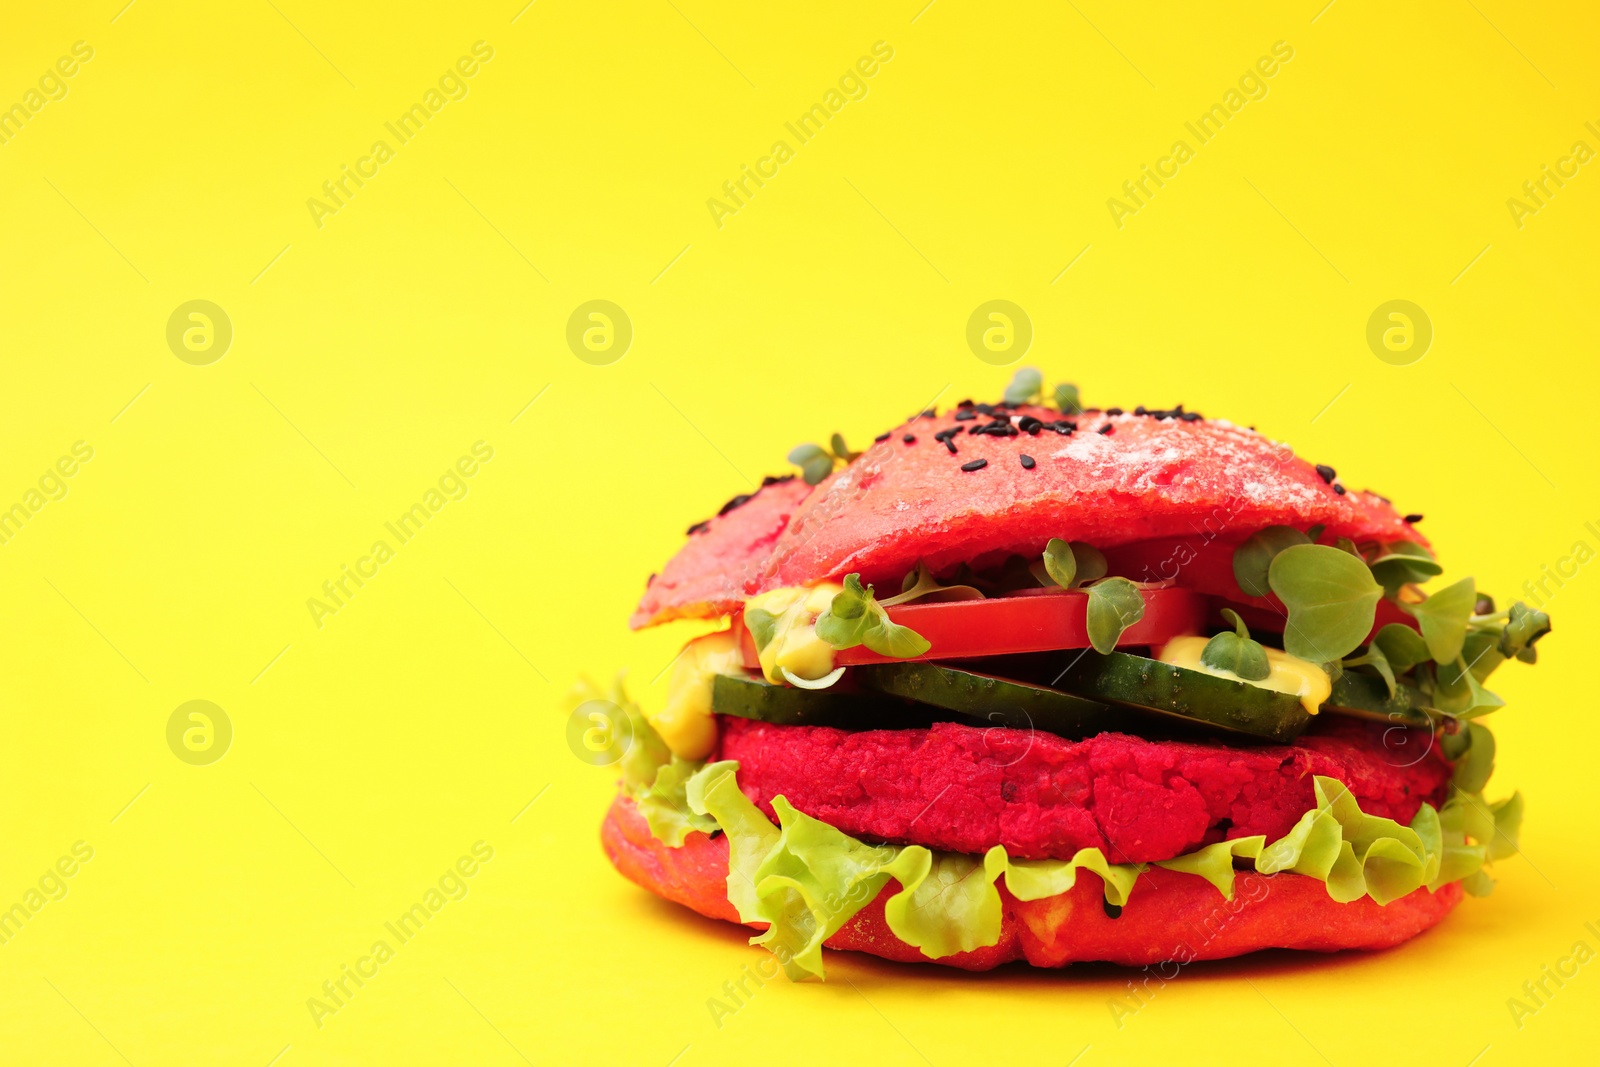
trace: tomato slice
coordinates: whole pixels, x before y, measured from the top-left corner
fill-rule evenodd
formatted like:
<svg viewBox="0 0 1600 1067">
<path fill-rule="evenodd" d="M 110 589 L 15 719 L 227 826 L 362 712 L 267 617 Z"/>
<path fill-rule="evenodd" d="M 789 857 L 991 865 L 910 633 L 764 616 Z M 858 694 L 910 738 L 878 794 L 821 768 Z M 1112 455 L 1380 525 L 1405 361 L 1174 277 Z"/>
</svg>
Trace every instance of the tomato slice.
<svg viewBox="0 0 1600 1067">
<path fill-rule="evenodd" d="M 1014 595 L 978 600 L 905 604 L 886 609 L 892 621 L 910 627 L 931 643 L 929 651 L 917 659 L 934 660 L 957 659 L 1090 647 L 1086 626 L 1087 594 L 1076 591 L 1042 589 Z M 1141 620 L 1121 633 L 1118 646 L 1160 645 L 1173 637 L 1201 632 L 1207 620 L 1208 598 L 1184 589 L 1141 590 L 1146 609 Z M 836 652 L 835 662 L 842 666 L 895 662 L 862 646 Z M 732 621 L 740 637 L 746 668 L 759 668 L 756 648 L 740 613 Z"/>
</svg>

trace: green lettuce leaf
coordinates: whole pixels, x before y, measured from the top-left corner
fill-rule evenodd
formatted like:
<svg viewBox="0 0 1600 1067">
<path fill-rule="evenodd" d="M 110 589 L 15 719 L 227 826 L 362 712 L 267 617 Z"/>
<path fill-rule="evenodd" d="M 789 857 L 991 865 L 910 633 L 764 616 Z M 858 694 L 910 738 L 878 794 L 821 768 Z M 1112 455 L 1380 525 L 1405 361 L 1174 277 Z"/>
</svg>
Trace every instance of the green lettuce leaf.
<svg viewBox="0 0 1600 1067">
<path fill-rule="evenodd" d="M 1203 877 L 1219 890 L 1225 899 L 1231 901 L 1233 897 L 1235 871 L 1233 860 L 1239 858 L 1254 860 L 1259 858 L 1266 842 L 1263 834 L 1216 842 L 1195 852 L 1166 861 L 1157 861 L 1156 866 L 1171 870 Z"/>
<path fill-rule="evenodd" d="M 680 847 L 689 833 L 696 831 L 712 834 L 719 828 L 718 821 L 708 814 L 695 812 L 688 803 L 686 793 L 687 782 L 702 768 L 698 761 L 688 761 L 674 755 L 669 763 L 659 768 L 651 785 L 635 797 L 636 804 L 646 819 L 653 836 L 670 847 Z"/>
<path fill-rule="evenodd" d="M 737 761 L 721 761 L 705 765 L 686 785 L 686 800 L 692 811 L 714 818 L 727 837 L 729 844 L 729 874 L 727 880 L 728 896 L 743 922 L 753 922 L 761 919 L 755 877 L 762 861 L 777 843 L 780 832 L 739 789 L 736 782 Z"/>
<path fill-rule="evenodd" d="M 885 903 L 886 922 L 900 939 L 921 949 L 925 955 L 935 959 L 997 943 L 1002 927 L 1002 902 L 994 883 L 998 872 L 991 870 L 984 857 L 944 852 L 935 853 L 920 846 L 907 846 L 891 867 L 894 875 L 904 888 Z"/>
<path fill-rule="evenodd" d="M 1001 845 L 981 856 L 933 851 L 921 846 L 869 845 L 795 809 L 782 795 L 772 801 L 779 823 L 775 827 L 737 787 L 737 762 L 708 764 L 682 783 L 689 811 L 715 820 L 729 842 L 728 896 L 743 922 L 768 924 L 768 929 L 750 940 L 773 951 L 791 980 L 824 978 L 822 945 L 894 880 L 901 888 L 885 902 L 885 921 L 895 935 L 933 959 L 996 944 L 1001 933 L 1003 912 L 998 880 L 1020 901 L 1038 900 L 1070 891 L 1083 869 L 1098 875 L 1107 904 L 1125 906 L 1147 864 L 1111 864 L 1098 848 L 1082 849 L 1069 860 L 1011 860 Z M 1409 826 L 1362 812 L 1352 793 L 1337 779 L 1319 776 L 1313 781 L 1316 803 L 1285 836 L 1269 844 L 1261 835 L 1220 842 L 1154 865 L 1207 879 L 1227 900 L 1234 896 L 1235 861 L 1244 861 L 1264 875 L 1288 871 L 1324 881 L 1330 898 L 1345 903 L 1367 896 L 1382 905 L 1418 890 L 1461 880 L 1468 892 L 1486 893 L 1493 884 L 1482 869 L 1485 862 L 1515 852 L 1522 811 L 1520 794 L 1490 806 L 1478 795 L 1457 791 L 1440 812 L 1424 803 Z M 662 791 L 676 790 L 679 771 L 673 768 Z"/>
<path fill-rule="evenodd" d="M 1111 863 L 1098 848 L 1082 848 L 1069 860 L 1009 860 L 1002 846 L 995 846 L 984 858 L 987 867 L 1005 875 L 1008 889 L 1020 900 L 1029 901 L 1058 895 L 1074 888 L 1079 870 L 1089 870 L 1101 877 L 1106 901 L 1115 906 L 1124 906 L 1144 865 Z"/>
</svg>

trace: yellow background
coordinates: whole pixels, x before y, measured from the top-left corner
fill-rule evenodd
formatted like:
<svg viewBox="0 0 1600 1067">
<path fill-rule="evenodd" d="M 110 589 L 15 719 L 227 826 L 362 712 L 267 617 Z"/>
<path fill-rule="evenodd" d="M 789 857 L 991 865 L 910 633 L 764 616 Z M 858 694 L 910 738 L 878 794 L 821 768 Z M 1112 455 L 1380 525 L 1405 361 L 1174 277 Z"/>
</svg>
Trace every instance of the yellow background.
<svg viewBox="0 0 1600 1067">
<path fill-rule="evenodd" d="M 859 443 L 934 397 L 995 396 L 1009 376 L 967 350 L 966 317 L 983 300 L 1014 300 L 1035 324 L 1031 363 L 1101 404 L 1176 404 L 1257 426 L 1425 516 L 1447 568 L 1508 599 L 1600 526 L 1594 462 L 1596 165 L 1589 164 L 1519 229 L 1505 203 L 1600 121 L 1595 14 L 1580 4 L 1303 2 L 1223 16 L 1174 5 L 932 3 L 766 6 L 691 1 L 384 4 L 97 2 L 9 5 L 0 37 L 0 105 L 19 100 L 80 39 L 95 55 L 0 151 L 0 505 L 15 502 L 79 439 L 95 454 L 0 552 L 4 740 L 0 742 L 0 907 L 19 899 L 80 839 L 95 854 L 0 952 L 0 1059 L 61 1064 L 682 1063 L 832 1062 L 914 1064 L 1196 1061 L 1530 1063 L 1591 1057 L 1600 967 L 1586 967 L 1518 1030 L 1505 1002 L 1597 927 L 1592 703 L 1597 579 L 1581 569 L 1550 605 L 1557 623 L 1539 668 L 1505 667 L 1496 792 L 1526 792 L 1525 856 L 1499 866 L 1500 887 L 1419 941 L 1378 957 L 1260 959 L 1192 968 L 1119 1028 L 1108 1006 L 1126 977 L 1111 969 L 971 976 L 831 955 L 826 986 L 767 985 L 719 1029 L 705 1003 L 759 956 L 738 933 L 648 897 L 610 871 L 595 836 L 613 781 L 568 752 L 558 698 L 575 676 L 627 669 L 648 702 L 689 625 L 631 636 L 623 620 L 688 525 L 835 428 Z M 468 487 L 320 629 L 305 605 L 479 439 L 495 450 Z M 315 1025 L 306 1003 L 480 839 L 495 858 L 336 1014 Z M 480 39 L 495 55 L 338 213 L 315 224 L 307 204 Z M 1427 357 L 1407 367 L 1381 363 L 1363 340 L 1371 310 L 1398 297 L 1426 308 L 1437 333 Z M 598 297 L 625 307 L 636 337 L 620 363 L 581 363 L 563 339 L 571 310 Z M 191 698 L 225 708 L 236 735 L 220 763 L 190 767 L 166 747 L 167 717 Z M 224 307 L 236 335 L 220 362 L 192 367 L 166 347 L 167 317 L 192 298 Z M 881 39 L 895 54 L 809 145 L 783 130 Z M 1208 145 L 1184 130 L 1280 39 L 1295 55 Z M 1119 230 L 1105 202 L 1182 137 L 1197 156 Z M 796 157 L 719 229 L 705 202 L 783 137 Z"/>
</svg>

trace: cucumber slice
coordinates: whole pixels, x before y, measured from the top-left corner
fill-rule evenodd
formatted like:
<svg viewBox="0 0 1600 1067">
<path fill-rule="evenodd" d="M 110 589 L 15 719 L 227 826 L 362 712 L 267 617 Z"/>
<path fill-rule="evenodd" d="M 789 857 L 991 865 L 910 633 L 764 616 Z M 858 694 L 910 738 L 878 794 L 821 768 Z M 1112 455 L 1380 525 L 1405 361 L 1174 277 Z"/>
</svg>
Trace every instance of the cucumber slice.
<svg viewBox="0 0 1600 1067">
<path fill-rule="evenodd" d="M 719 675 L 713 681 L 712 706 L 713 712 L 783 725 L 831 726 L 852 729 L 883 728 L 903 728 L 928 724 L 928 715 L 909 711 L 902 705 L 877 694 L 836 688 L 812 690 L 769 683 L 758 677 Z"/>
<path fill-rule="evenodd" d="M 949 711 L 976 722 L 1019 729 L 1038 729 L 1072 739 L 1081 739 L 1115 728 L 1119 713 L 1104 704 L 1055 689 L 928 662 L 902 662 L 853 668 L 859 685 Z"/>
<path fill-rule="evenodd" d="M 1062 689 L 1094 699 L 1158 714 L 1204 728 L 1280 742 L 1293 741 L 1313 720 L 1297 697 L 1118 651 L 1105 656 L 1086 651 L 1064 672 L 1058 683 Z"/>
<path fill-rule="evenodd" d="M 1390 697 L 1385 683 L 1379 678 L 1346 669 L 1333 684 L 1332 694 L 1322 707 L 1328 711 L 1392 725 L 1419 728 L 1432 728 L 1432 721 L 1423 708 L 1423 696 L 1416 690 L 1402 683 L 1394 697 Z"/>
</svg>

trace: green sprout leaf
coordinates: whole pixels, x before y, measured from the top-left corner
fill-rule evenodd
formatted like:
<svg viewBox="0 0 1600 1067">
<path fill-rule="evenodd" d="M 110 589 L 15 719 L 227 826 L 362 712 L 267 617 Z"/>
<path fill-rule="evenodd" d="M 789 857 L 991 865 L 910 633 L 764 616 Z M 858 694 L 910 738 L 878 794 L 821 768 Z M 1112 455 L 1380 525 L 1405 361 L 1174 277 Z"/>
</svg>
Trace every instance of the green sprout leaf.
<svg viewBox="0 0 1600 1067">
<path fill-rule="evenodd" d="M 861 453 L 851 451 L 847 446 L 844 439 L 840 433 L 835 432 L 831 435 L 830 444 L 833 455 L 838 459 L 846 463 L 850 462 L 861 455 Z"/>
<path fill-rule="evenodd" d="M 1133 582 L 1123 576 L 1103 579 L 1087 587 L 1086 627 L 1091 644 L 1097 653 L 1108 654 L 1113 651 L 1122 633 L 1142 618 L 1144 611 L 1143 597 Z"/>
<path fill-rule="evenodd" d="M 1283 639 L 1286 653 L 1321 664 L 1341 659 L 1364 642 L 1374 623 L 1376 605 L 1383 592 L 1363 560 L 1337 548 L 1300 543 L 1285 548 L 1272 559 L 1268 573 L 1268 585 L 1289 610 Z"/>
<path fill-rule="evenodd" d="M 1080 587 L 1104 577 L 1108 567 L 1105 557 L 1100 551 L 1084 542 L 1067 542 L 1053 537 L 1047 544 L 1042 565 L 1048 579 L 1065 590 Z"/>
<path fill-rule="evenodd" d="M 915 569 L 905 577 L 902 583 L 902 592 L 880 602 L 885 608 L 937 595 L 939 601 L 983 599 L 986 595 L 974 586 L 959 584 L 945 586 L 939 583 L 923 562 L 919 561 Z"/>
<path fill-rule="evenodd" d="M 863 636 L 863 643 L 872 651 L 887 657 L 902 659 L 914 658 L 925 654 L 931 647 L 931 643 L 909 627 L 891 622 L 885 615 L 877 626 L 870 627 Z"/>
<path fill-rule="evenodd" d="M 1082 585 L 1099 580 L 1106 575 L 1108 568 L 1107 560 L 1101 551 L 1084 542 L 1074 541 L 1070 544 L 1076 563 L 1078 584 Z"/>
<path fill-rule="evenodd" d="M 1375 636 L 1373 642 L 1380 650 L 1395 673 L 1403 674 L 1418 664 L 1428 661 L 1431 657 L 1426 643 L 1416 630 L 1403 624 L 1391 623 L 1382 627 Z"/>
<path fill-rule="evenodd" d="M 1499 648 L 1502 656 L 1521 658 L 1523 651 L 1532 652 L 1534 644 L 1552 629 L 1550 617 L 1542 611 L 1528 608 L 1523 602 L 1519 601 L 1512 604 L 1508 612 L 1508 617 L 1500 638 Z"/>
<path fill-rule="evenodd" d="M 1500 632 L 1493 629 L 1473 627 L 1469 629 L 1464 640 L 1461 656 L 1475 677 L 1481 682 L 1486 682 L 1490 675 L 1507 659 L 1499 650 Z"/>
<path fill-rule="evenodd" d="M 843 590 L 835 596 L 826 610 L 818 616 L 815 627 L 818 637 L 836 649 L 850 648 L 862 643 L 867 629 L 876 622 L 876 616 L 869 611 L 869 607 L 876 607 L 870 587 L 864 589 L 857 573 L 846 577 Z"/>
<path fill-rule="evenodd" d="M 1469 576 L 1435 593 L 1419 604 L 1409 606 L 1408 610 L 1418 621 L 1422 635 L 1435 662 L 1445 664 L 1457 659 L 1461 654 L 1469 622 L 1476 599 L 1474 580 Z"/>
<path fill-rule="evenodd" d="M 776 635 L 778 616 L 768 611 L 758 608 L 750 608 L 745 611 L 744 616 L 745 623 L 751 634 L 758 652 L 765 649 Z"/>
<path fill-rule="evenodd" d="M 1233 569 L 1237 583 L 1246 595 L 1254 597 L 1266 597 L 1270 591 L 1268 579 L 1270 565 L 1279 553 L 1293 546 L 1311 544 L 1313 539 L 1293 527 L 1279 525 L 1266 527 L 1247 538 L 1235 551 L 1233 558 Z"/>
<path fill-rule="evenodd" d="M 1425 546 L 1412 542 L 1395 542 L 1386 546 L 1381 554 L 1369 563 L 1373 575 L 1384 587 L 1387 595 L 1393 596 L 1403 585 L 1422 583 L 1441 574 L 1443 569 Z"/>
<path fill-rule="evenodd" d="M 801 469 L 804 479 L 808 485 L 816 485 L 828 476 L 834 468 L 834 457 L 816 443 L 806 443 L 795 447 L 788 455 L 788 461 Z"/>
<path fill-rule="evenodd" d="M 1475 718 L 1505 705 L 1500 697 L 1483 687 L 1462 658 L 1451 663 L 1438 665 L 1434 690 L 1434 700 L 1438 710 L 1461 719 Z"/>
<path fill-rule="evenodd" d="M 1237 613 L 1230 609 L 1223 609 L 1222 614 L 1235 628 L 1234 632 L 1225 631 L 1212 637 L 1201 653 L 1200 659 L 1203 664 L 1215 669 L 1228 671 L 1240 678 L 1250 681 L 1259 681 L 1269 677 L 1271 670 L 1265 650 L 1261 644 L 1251 639 L 1248 629 Z"/>
<path fill-rule="evenodd" d="M 843 590 L 834 597 L 829 606 L 817 619 L 815 629 L 818 636 L 837 651 L 863 644 L 878 654 L 894 658 L 912 658 L 925 654 L 932 645 L 910 628 L 891 621 L 882 605 L 876 602 L 872 585 L 863 587 L 858 573 L 846 576 Z"/>
<path fill-rule="evenodd" d="M 1017 370 L 1010 384 L 1006 387 L 1003 398 L 1006 403 L 1012 405 L 1023 404 L 1039 396 L 1043 389 L 1043 378 L 1039 370 L 1028 366 Z"/>
<path fill-rule="evenodd" d="M 1398 693 L 1398 685 L 1395 672 L 1382 648 L 1374 641 L 1368 644 L 1366 652 L 1362 656 L 1342 661 L 1341 668 L 1351 668 L 1361 666 L 1369 666 L 1381 676 L 1385 683 L 1388 694 L 1392 700 Z"/>
<path fill-rule="evenodd" d="M 1468 723 L 1463 733 L 1468 737 L 1468 748 L 1455 762 L 1452 784 L 1460 791 L 1472 794 L 1480 793 L 1488 782 L 1493 770 L 1495 754 L 1495 741 L 1489 729 L 1478 722 Z"/>
<path fill-rule="evenodd" d="M 1065 414 L 1080 414 L 1083 409 L 1081 405 L 1078 387 L 1074 384 L 1068 383 L 1061 383 L 1056 386 L 1054 391 L 1055 407 Z"/>
<path fill-rule="evenodd" d="M 1077 564 L 1075 555 L 1069 543 L 1057 538 L 1051 538 L 1047 544 L 1043 559 L 1045 569 L 1050 579 L 1063 589 L 1072 589 L 1077 575 Z"/>
</svg>

